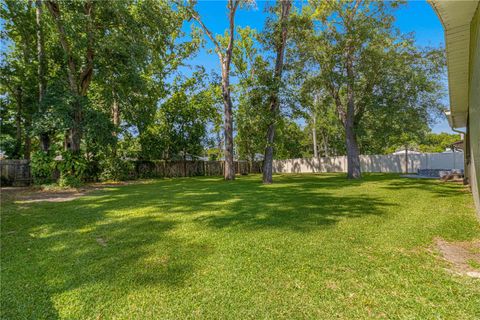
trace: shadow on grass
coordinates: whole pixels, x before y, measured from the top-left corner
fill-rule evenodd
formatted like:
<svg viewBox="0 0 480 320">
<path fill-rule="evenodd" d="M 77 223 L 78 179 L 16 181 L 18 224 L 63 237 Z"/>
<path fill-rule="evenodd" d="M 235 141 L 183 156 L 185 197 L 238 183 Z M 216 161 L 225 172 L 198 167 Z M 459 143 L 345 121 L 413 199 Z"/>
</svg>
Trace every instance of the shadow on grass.
<svg viewBox="0 0 480 320">
<path fill-rule="evenodd" d="M 265 228 L 281 228 L 298 231 L 308 231 L 318 227 L 331 225 L 343 218 L 353 218 L 368 215 L 382 215 L 384 207 L 392 206 L 383 199 L 360 192 L 354 196 L 343 195 L 338 189 L 357 186 L 369 181 L 382 181 L 393 178 L 382 175 L 374 175 L 358 181 L 348 181 L 341 175 L 322 175 L 314 176 L 287 175 L 276 177 L 276 184 L 264 185 L 255 177 L 244 177 L 234 182 L 228 182 L 213 178 L 200 178 L 156 181 L 149 185 L 135 186 L 111 190 L 108 194 L 98 195 L 93 199 L 84 198 L 78 201 L 80 210 L 96 210 L 110 212 L 117 210 L 126 211 L 142 209 L 154 216 L 190 219 L 200 224 L 218 228 L 235 226 L 254 229 Z"/>
<path fill-rule="evenodd" d="M 423 191 L 427 191 L 434 194 L 437 197 L 452 197 L 453 200 L 456 197 L 462 197 L 462 190 L 468 190 L 461 187 L 465 187 L 459 183 L 455 182 L 425 179 L 401 178 L 399 179 L 395 179 L 390 182 L 385 186 L 381 187 L 388 190 L 394 190 L 417 189 Z"/>
<path fill-rule="evenodd" d="M 347 181 L 343 175 L 294 176 L 296 175 L 275 176 L 276 184 L 262 185 L 258 176 L 243 177 L 233 182 L 226 182 L 218 178 L 192 178 L 154 181 L 150 183 L 109 188 L 69 202 L 59 203 L 14 204 L 2 211 L 2 290 L 1 294 L 2 318 L 58 318 L 53 299 L 60 294 L 76 301 L 83 299 L 76 307 L 80 309 L 89 304 L 108 304 L 123 297 L 133 291 L 153 285 L 171 287 L 182 287 L 215 249 L 214 240 L 197 240 L 186 231 L 178 232 L 180 226 L 193 221 L 194 228 L 208 227 L 217 230 L 236 228 L 240 230 L 275 229 L 303 232 L 329 227 L 342 219 L 384 214 L 384 208 L 394 205 L 361 192 L 355 195 L 342 195 L 341 188 L 360 186 L 367 181 L 383 181 L 392 177 L 382 175 L 365 177 L 364 181 Z M 98 291 L 108 292 L 108 296 L 96 296 L 93 290 L 98 287 L 107 288 Z"/>
<path fill-rule="evenodd" d="M 186 242 L 168 233 L 176 226 L 176 221 L 150 216 L 131 216 L 109 219 L 102 208 L 81 209 L 76 200 L 67 205 L 61 204 L 62 210 L 53 210 L 58 204 L 49 204 L 38 210 L 19 209 L 2 216 L 2 269 L 1 318 L 6 319 L 28 318 L 33 319 L 45 318 L 54 319 L 59 318 L 54 302 L 54 297 L 59 294 L 73 297 L 77 308 L 83 309 L 85 305 L 98 305 L 120 299 L 135 290 L 154 285 L 167 286 L 181 286 L 192 274 L 196 266 L 213 251 L 207 243 Z M 108 296 L 97 296 L 91 291 L 102 288 L 99 292 L 104 292 L 107 287 Z M 96 202 L 95 197 L 78 202 Z M 113 211 L 122 203 L 111 204 Z M 81 309 L 75 312 L 85 315 Z"/>
<path fill-rule="evenodd" d="M 347 218 L 356 218 L 369 215 L 382 215 L 384 208 L 391 205 L 382 199 L 359 193 L 357 196 L 337 195 L 318 191 L 314 186 L 308 184 L 303 187 L 293 185 L 281 187 L 277 186 L 268 187 L 260 186 L 244 191 L 241 196 L 236 196 L 213 214 L 203 215 L 194 219 L 196 222 L 217 228 L 231 227 L 253 229 L 271 228 L 286 229 L 298 232 L 307 232 L 319 228 L 330 227 L 340 220 Z"/>
</svg>

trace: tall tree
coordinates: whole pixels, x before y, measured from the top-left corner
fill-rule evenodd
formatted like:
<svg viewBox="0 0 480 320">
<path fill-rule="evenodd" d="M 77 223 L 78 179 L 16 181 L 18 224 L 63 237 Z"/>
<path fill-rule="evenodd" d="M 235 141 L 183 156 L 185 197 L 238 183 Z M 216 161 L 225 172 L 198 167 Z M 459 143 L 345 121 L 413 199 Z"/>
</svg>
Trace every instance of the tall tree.
<svg viewBox="0 0 480 320">
<path fill-rule="evenodd" d="M 94 2 L 90 0 L 86 0 L 83 5 L 83 12 L 85 23 L 83 29 L 86 35 L 85 56 L 84 63 L 78 62 L 81 61 L 72 47 L 65 25 L 62 14 L 61 8 L 58 2 L 49 0 L 46 5 L 55 23 L 60 43 L 66 58 L 67 72 L 69 87 L 72 97 L 72 125 L 66 136 L 65 147 L 73 153 L 79 154 L 81 145 L 83 118 L 83 107 L 88 90 L 93 76 L 94 66 Z"/>
<path fill-rule="evenodd" d="M 45 46 L 43 20 L 43 15 L 42 0 L 36 0 L 36 16 L 37 38 L 38 80 L 38 112 L 40 113 L 44 112 L 43 102 L 45 95 L 47 83 L 46 78 L 46 72 L 47 64 L 45 54 Z M 50 140 L 49 133 L 42 131 L 39 135 L 40 149 L 45 152 L 48 152 L 50 148 Z"/>
<path fill-rule="evenodd" d="M 278 114 L 280 105 L 279 94 L 279 90 L 282 79 L 282 75 L 285 51 L 288 33 L 288 20 L 292 5 L 292 0 L 278 0 L 279 4 L 278 21 L 278 28 L 276 28 L 274 36 L 274 43 L 276 55 L 274 72 L 269 104 L 270 122 L 268 125 L 266 136 L 266 143 L 263 168 L 263 183 L 269 184 L 273 182 L 272 174 L 273 172 L 273 146 L 275 134 L 275 124 Z"/>
<path fill-rule="evenodd" d="M 1 36 L 10 39 L 9 50 L 2 51 L 1 67 L 0 78 L 2 95 L 9 95 L 10 109 L 14 110 L 15 125 L 16 129 L 15 136 L 16 141 L 12 156 L 16 158 L 24 157 L 26 159 L 30 159 L 31 145 L 31 138 L 32 114 L 36 105 L 36 84 L 35 57 L 35 51 L 32 45 L 36 43 L 32 36 L 35 34 L 35 14 L 31 2 L 5 1 L 5 4 L 1 6 L 0 11 L 1 17 L 5 22 L 4 29 Z"/>
<path fill-rule="evenodd" d="M 266 130 L 265 122 L 268 91 L 265 85 L 270 79 L 270 74 L 268 68 L 268 57 L 265 56 L 259 45 L 262 35 L 248 26 L 244 28 L 237 28 L 237 32 L 239 36 L 234 50 L 234 54 L 232 60 L 234 67 L 234 75 L 238 78 L 238 83 L 235 88 L 235 92 L 237 96 L 238 106 L 235 116 L 236 122 L 236 131 L 235 144 L 239 159 L 246 159 L 253 162 L 264 150 L 264 138 Z"/>
<path fill-rule="evenodd" d="M 217 107 L 221 101 L 220 93 L 220 89 L 217 83 L 210 85 L 208 83 L 209 78 L 201 68 L 192 74 L 190 78 L 177 77 L 172 84 L 173 87 L 172 94 L 162 102 L 156 114 L 155 121 L 148 129 L 144 141 L 150 145 L 148 156 L 152 159 L 181 159 L 185 160 L 189 157 L 200 156 L 203 152 L 204 143 L 207 136 L 207 132 L 208 124 L 215 124 L 221 121 Z"/>
<path fill-rule="evenodd" d="M 311 1 L 311 7 L 307 7 L 303 14 L 309 17 L 311 33 L 305 32 L 301 33 L 302 37 L 297 39 L 297 43 L 301 51 L 315 66 L 318 71 L 319 77 L 334 103 L 337 114 L 345 130 L 345 138 L 348 166 L 348 178 L 356 179 L 361 177 L 359 154 L 360 150 L 358 142 L 358 126 L 383 76 L 391 59 L 387 56 L 391 51 L 395 51 L 398 43 L 393 27 L 393 17 L 388 8 L 396 6 L 397 2 L 388 3 L 364 0 L 344 1 L 328 0 L 330 1 Z"/>
<path fill-rule="evenodd" d="M 228 32 L 228 43 L 226 49 L 225 49 L 203 22 L 199 14 L 191 7 L 191 17 L 196 20 L 212 43 L 214 44 L 215 50 L 220 62 L 222 79 L 221 84 L 224 107 L 224 136 L 225 140 L 224 153 L 225 160 L 224 173 L 224 178 L 227 180 L 235 180 L 234 154 L 233 133 L 233 106 L 231 94 L 230 77 L 230 72 L 235 36 L 235 14 L 241 1 L 239 0 L 228 0 L 227 4 L 229 25 Z M 194 1 L 190 1 L 193 8 Z"/>
<path fill-rule="evenodd" d="M 155 115 L 159 105 L 175 90 L 170 81 L 184 64 L 186 59 L 198 49 L 201 38 L 197 31 L 192 32 L 188 41 L 183 39 L 184 33 L 181 29 L 184 22 L 189 16 L 183 6 L 174 7 L 170 1 L 146 0 L 124 0 L 108 2 L 108 6 L 97 3 L 96 17 L 97 21 L 108 21 L 108 24 L 102 24 L 102 33 L 97 37 L 95 49 L 95 75 L 89 95 L 89 100 L 97 110 L 110 114 L 114 129 L 112 133 L 116 140 L 120 141 L 127 131 L 137 132 L 141 142 L 151 141 L 151 138 L 145 139 L 144 135 L 149 135 L 149 126 L 154 125 Z M 141 146 L 143 150 L 139 156 L 150 158 L 147 152 L 152 151 L 149 144 Z M 115 157 L 116 147 L 114 143 L 110 155 Z"/>
</svg>

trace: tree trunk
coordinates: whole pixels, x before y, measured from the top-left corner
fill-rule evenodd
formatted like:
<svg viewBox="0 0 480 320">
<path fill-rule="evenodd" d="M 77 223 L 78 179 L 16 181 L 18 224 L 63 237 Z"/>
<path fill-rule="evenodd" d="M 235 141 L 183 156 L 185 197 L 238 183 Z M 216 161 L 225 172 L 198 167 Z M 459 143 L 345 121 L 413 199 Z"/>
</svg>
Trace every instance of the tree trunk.
<svg viewBox="0 0 480 320">
<path fill-rule="evenodd" d="M 113 98 L 112 109 L 112 121 L 115 127 L 118 128 L 120 125 L 120 110 L 119 105 L 117 99 L 114 94 Z M 116 136 L 116 132 L 115 131 L 114 136 Z"/>
<path fill-rule="evenodd" d="M 28 160 L 30 160 L 30 156 L 32 152 L 32 138 L 29 137 L 31 136 L 26 136 L 25 139 L 25 144 L 23 154 L 23 159 Z"/>
<path fill-rule="evenodd" d="M 227 4 L 229 19 L 229 38 L 228 45 L 225 52 L 223 54 L 223 47 L 216 39 L 210 30 L 205 25 L 196 11 L 191 11 L 191 17 L 197 21 L 215 46 L 215 50 L 219 58 L 222 71 L 222 94 L 224 105 L 224 133 L 225 137 L 224 146 L 224 155 L 225 159 L 224 164 L 224 176 L 225 180 L 235 180 L 235 171 L 233 153 L 234 153 L 233 140 L 233 106 L 231 98 L 229 78 L 231 60 L 233 52 L 235 24 L 235 13 L 240 3 L 240 0 L 228 0 Z"/>
<path fill-rule="evenodd" d="M 318 156 L 317 141 L 316 124 L 316 116 L 314 112 L 313 117 L 313 125 L 312 129 L 313 145 L 314 158 L 317 158 Z"/>
<path fill-rule="evenodd" d="M 45 76 L 46 68 L 46 63 L 44 45 L 44 43 L 42 17 L 43 12 L 42 7 L 42 0 L 36 0 L 36 14 L 37 36 L 37 48 L 38 70 L 38 100 L 39 112 L 41 115 L 44 111 L 42 104 L 45 95 L 46 85 L 46 80 Z M 50 135 L 46 132 L 40 132 L 39 137 L 40 149 L 45 152 L 49 152 L 50 146 Z"/>
<path fill-rule="evenodd" d="M 85 55 L 85 63 L 81 71 L 77 73 L 77 67 L 70 44 L 67 38 L 67 34 L 64 27 L 61 15 L 61 11 L 59 5 L 56 1 L 49 0 L 45 2 L 54 21 L 59 37 L 60 44 L 66 57 L 67 71 L 68 80 L 71 92 L 75 98 L 72 104 L 72 127 L 66 132 L 66 148 L 75 154 L 79 154 L 81 145 L 83 116 L 82 107 L 83 99 L 86 95 L 93 76 L 94 49 L 94 4 L 92 0 L 87 0 L 84 4 L 84 13 L 87 18 L 87 22 L 85 28 L 87 43 Z"/>
<path fill-rule="evenodd" d="M 348 170 L 347 177 L 350 179 L 356 179 L 361 178 L 359 151 L 355 133 L 354 130 L 353 124 L 347 123 L 345 127 L 346 133 L 347 158 Z"/>
<path fill-rule="evenodd" d="M 325 157 L 328 157 L 329 155 L 328 140 L 328 136 L 324 134 L 323 136 L 322 134 L 323 138 L 324 154 Z"/>
<path fill-rule="evenodd" d="M 29 133 L 29 131 L 31 128 L 32 123 L 32 119 L 31 114 L 26 113 L 24 121 L 25 121 L 25 126 L 24 124 L 25 130 L 24 146 L 23 157 L 24 159 L 29 160 L 31 155 L 31 137 Z"/>
<path fill-rule="evenodd" d="M 21 155 L 22 139 L 22 123 L 23 101 L 23 95 L 22 88 L 18 87 L 15 91 L 17 105 L 15 117 L 16 129 L 16 140 L 14 152 L 13 156 L 18 159 L 20 159 Z"/>
<path fill-rule="evenodd" d="M 406 145 L 405 148 L 405 173 L 408 174 L 408 145 Z"/>
<path fill-rule="evenodd" d="M 273 183 L 273 148 L 272 144 L 273 144 L 275 132 L 275 128 L 274 123 L 272 123 L 268 126 L 267 133 L 267 145 L 265 149 L 264 161 L 263 166 L 263 183 L 264 183 L 268 184 Z"/>
<path fill-rule="evenodd" d="M 69 140 L 70 146 L 69 150 L 75 154 L 79 154 L 81 145 L 82 133 L 82 127 L 81 129 L 83 119 L 81 102 L 77 99 L 74 103 L 73 118 L 73 123 L 72 127 L 69 131 Z"/>
<path fill-rule="evenodd" d="M 31 154 L 31 137 L 28 135 L 25 136 L 24 154 L 24 159 L 29 160 L 30 160 Z"/>
<path fill-rule="evenodd" d="M 112 114 L 112 122 L 115 128 L 114 129 L 112 133 L 112 134 L 115 138 L 115 142 L 112 148 L 113 155 L 116 157 L 117 155 L 117 142 L 118 144 L 117 133 L 118 129 L 120 126 L 120 110 L 117 98 L 114 90 L 112 90 L 112 101 L 113 99 L 111 112 Z"/>
<path fill-rule="evenodd" d="M 354 119 L 354 101 L 353 90 L 350 85 L 348 90 L 347 88 L 349 99 L 347 105 L 347 111 L 345 124 L 346 136 L 347 157 L 348 169 L 347 177 L 350 179 L 356 179 L 361 178 L 360 162 L 359 155 L 359 150 L 356 137 Z"/>
<path fill-rule="evenodd" d="M 229 80 L 229 66 L 226 66 L 226 62 L 222 62 L 222 94 L 224 102 L 224 125 L 225 147 L 224 156 L 225 158 L 224 175 L 225 180 L 234 180 L 235 178 L 234 158 L 233 141 L 233 116 L 232 111 L 233 109 L 230 91 Z"/>
<path fill-rule="evenodd" d="M 274 76 L 274 88 L 270 97 L 270 105 L 269 109 L 270 113 L 271 121 L 268 126 L 266 138 L 267 141 L 265 151 L 263 169 L 263 183 L 268 184 L 273 183 L 273 146 L 275 134 L 275 123 L 279 109 L 279 97 L 278 99 L 279 89 L 283 68 L 285 50 L 287 38 L 287 20 L 291 9 L 292 1 L 290 0 L 281 0 L 281 12 L 280 16 L 281 32 L 278 36 L 276 47 L 276 58 Z"/>
<path fill-rule="evenodd" d="M 350 179 L 357 179 L 361 178 L 361 170 L 360 165 L 359 150 L 356 137 L 355 126 L 355 101 L 354 86 L 355 80 L 353 66 L 353 48 L 350 47 L 347 51 L 346 69 L 347 71 L 347 110 L 345 120 L 346 140 L 348 169 L 347 176 Z"/>
<path fill-rule="evenodd" d="M 230 66 L 233 52 L 235 24 L 234 19 L 236 10 L 239 4 L 239 1 L 229 0 L 227 6 L 229 10 L 229 42 L 226 50 L 225 55 L 219 54 L 219 56 L 222 68 L 222 92 L 224 103 L 224 124 L 225 146 L 225 150 L 224 155 L 225 159 L 224 172 L 224 176 L 225 180 L 234 180 L 235 178 L 234 156 L 233 135 L 233 106 L 231 98 L 230 83 L 229 74 L 230 76 Z M 220 45 L 217 44 L 217 51 L 220 52 Z"/>
</svg>

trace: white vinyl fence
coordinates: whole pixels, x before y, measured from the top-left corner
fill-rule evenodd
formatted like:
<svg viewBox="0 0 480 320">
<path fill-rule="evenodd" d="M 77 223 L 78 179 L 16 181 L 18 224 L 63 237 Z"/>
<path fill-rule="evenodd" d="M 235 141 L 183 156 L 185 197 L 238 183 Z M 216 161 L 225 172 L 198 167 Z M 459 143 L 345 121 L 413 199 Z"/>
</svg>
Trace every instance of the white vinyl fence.
<svg viewBox="0 0 480 320">
<path fill-rule="evenodd" d="M 347 172 L 347 160 L 346 156 L 336 156 L 338 157 L 304 158 L 281 160 L 273 160 L 273 167 L 274 173 L 304 173 L 327 172 Z M 417 173 L 417 169 L 464 169 L 464 156 L 463 152 L 453 152 L 451 153 L 436 153 L 414 154 L 408 154 L 408 173 Z M 395 155 L 360 155 L 361 172 L 374 172 L 397 173 L 405 172 L 405 165 L 406 159 L 404 154 L 399 154 Z"/>
</svg>

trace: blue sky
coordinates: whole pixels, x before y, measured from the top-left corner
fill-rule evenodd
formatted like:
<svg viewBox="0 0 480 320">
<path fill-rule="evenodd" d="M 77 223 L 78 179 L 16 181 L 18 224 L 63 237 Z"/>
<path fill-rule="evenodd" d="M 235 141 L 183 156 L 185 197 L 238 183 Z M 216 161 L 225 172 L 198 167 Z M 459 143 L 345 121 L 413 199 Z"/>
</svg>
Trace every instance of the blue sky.
<svg viewBox="0 0 480 320">
<path fill-rule="evenodd" d="M 407 33 L 414 32 L 416 41 L 419 46 L 444 46 L 444 38 L 443 29 L 440 21 L 431 7 L 426 1 L 409 1 L 395 12 L 396 21 L 396 25 L 402 32 Z M 196 7 L 207 27 L 214 33 L 223 33 L 228 26 L 226 6 L 226 1 L 199 1 Z M 236 24 L 240 26 L 244 26 L 248 25 L 259 30 L 263 29 L 265 18 L 269 15 L 265 12 L 265 8 L 271 5 L 274 1 L 271 0 L 261 1 L 256 0 L 256 8 L 252 9 L 240 9 L 236 16 Z M 191 62 L 195 65 L 202 65 L 208 70 L 214 70 L 219 71 L 220 68 L 217 56 L 206 51 L 212 48 L 212 44 L 208 41 L 206 47 L 200 51 L 196 57 Z M 432 127 L 433 132 L 443 132 L 454 133 L 450 128 L 445 118 Z M 297 5 L 302 2 L 298 1 Z"/>
</svg>

